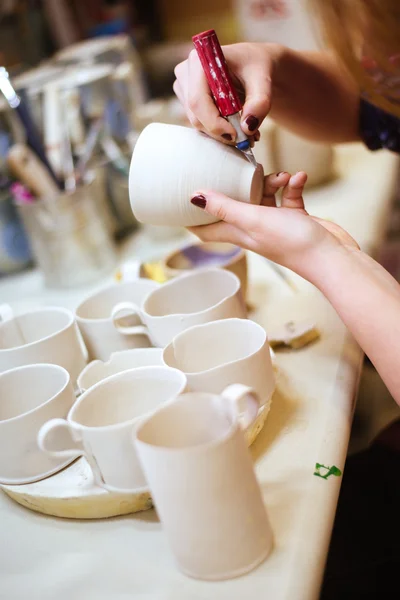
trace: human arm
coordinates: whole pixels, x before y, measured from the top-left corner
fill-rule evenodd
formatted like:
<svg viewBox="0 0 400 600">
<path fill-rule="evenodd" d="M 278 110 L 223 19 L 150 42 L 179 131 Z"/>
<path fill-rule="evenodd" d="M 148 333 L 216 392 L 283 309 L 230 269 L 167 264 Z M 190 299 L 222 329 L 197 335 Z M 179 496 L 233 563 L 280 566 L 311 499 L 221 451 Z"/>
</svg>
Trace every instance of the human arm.
<svg viewBox="0 0 400 600">
<path fill-rule="evenodd" d="M 198 193 L 204 197 L 206 211 L 223 219 L 215 224 L 192 229 L 202 240 L 231 242 L 258 253 L 294 271 L 312 283 L 324 294 L 374 365 L 397 403 L 400 404 L 400 285 L 382 266 L 360 250 L 351 236 L 334 223 L 312 217 L 305 211 L 302 197 L 305 175 L 300 173 L 290 179 L 287 173 L 266 177 L 263 206 L 246 205 L 206 190 Z M 282 207 L 275 207 L 275 192 L 283 185 Z"/>
<path fill-rule="evenodd" d="M 400 404 L 400 285 L 384 268 L 364 252 L 358 251 L 335 252 L 329 264 L 328 272 L 324 275 L 320 273 L 316 285 L 331 303 L 360 346 L 374 365 L 395 401 Z"/>
<path fill-rule="evenodd" d="M 332 143 L 346 142 L 359 139 L 358 127 L 359 91 L 350 78 L 328 52 L 297 52 L 276 44 L 254 43 L 241 43 L 222 47 L 237 88 L 245 100 L 242 115 L 242 127 L 246 134 L 254 135 L 265 116 L 269 113 L 276 122 L 302 136 L 317 141 Z M 229 143 L 224 134 L 232 137 L 231 143 L 234 143 L 235 132 L 232 126 L 220 116 L 212 98 L 209 88 L 196 52 L 192 51 L 187 60 L 179 64 L 175 69 L 176 80 L 174 84 L 174 90 L 184 107 L 193 126 L 204 131 L 215 138 Z"/>
</svg>

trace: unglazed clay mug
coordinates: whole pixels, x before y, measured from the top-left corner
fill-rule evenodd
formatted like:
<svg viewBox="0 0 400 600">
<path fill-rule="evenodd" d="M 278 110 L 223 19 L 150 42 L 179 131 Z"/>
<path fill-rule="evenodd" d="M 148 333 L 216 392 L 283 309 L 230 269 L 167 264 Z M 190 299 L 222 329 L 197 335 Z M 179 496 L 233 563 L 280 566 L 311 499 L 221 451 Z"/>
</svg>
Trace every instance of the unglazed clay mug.
<svg viewBox="0 0 400 600">
<path fill-rule="evenodd" d="M 190 199 L 196 191 L 204 189 L 214 190 L 244 203 L 260 204 L 263 192 L 263 168 L 259 164 L 256 169 L 239 150 L 221 143 L 189 127 L 159 123 L 152 123 L 143 129 L 136 143 L 131 160 L 129 180 L 129 192 L 132 210 L 137 220 L 145 224 L 171 226 L 188 226 L 203 225 L 219 220 L 191 204 Z"/>
<path fill-rule="evenodd" d="M 259 406 L 257 397 L 250 388 L 234 384 L 218 395 L 203 393 L 188 393 L 162 407 L 140 425 L 134 434 L 134 440 L 153 500 L 173 553 L 180 570 L 191 577 L 208 580 L 221 580 L 236 577 L 252 570 L 268 556 L 272 547 L 272 532 L 242 428 L 247 428 L 256 418 Z"/>
<path fill-rule="evenodd" d="M 147 330 L 153 345 L 159 347 L 165 347 L 179 333 L 197 324 L 234 317 L 245 319 L 247 314 L 244 302 L 239 278 L 234 274 L 223 269 L 213 268 L 182 275 L 154 289 L 143 301 L 141 309 L 133 303 L 126 302 L 116 305 L 112 311 L 115 327 L 123 334 L 128 334 L 136 328 L 125 327 L 121 322 L 123 318 L 139 317 Z"/>
<path fill-rule="evenodd" d="M 41 451 L 37 443 L 37 437 L 40 427 L 50 419 L 66 417 L 75 400 L 74 390 L 68 372 L 62 367 L 52 364 L 35 364 L 12 369 L 0 374 L 0 484 L 19 485 L 37 481 L 55 473 L 71 462 L 72 458 L 63 456 L 51 457 Z M 63 442 L 63 437 L 53 440 L 56 447 Z"/>
<path fill-rule="evenodd" d="M 243 296 L 246 300 L 247 290 L 248 269 L 246 251 L 239 247 L 229 243 L 213 242 L 205 242 L 197 241 L 197 242 L 186 245 L 167 254 L 160 262 L 161 267 L 164 274 L 167 279 L 171 279 L 180 275 L 200 269 L 214 267 L 223 268 L 237 275 L 240 279 Z"/>
<path fill-rule="evenodd" d="M 107 361 L 113 352 L 139 347 L 151 347 L 147 329 L 142 324 L 139 317 L 132 314 L 128 317 L 117 319 L 113 317 L 114 308 L 121 303 L 131 303 L 139 309 L 147 295 L 158 288 L 160 284 L 148 279 L 136 279 L 138 280 L 122 283 L 115 283 L 92 294 L 80 303 L 76 309 L 76 319 L 89 353 L 89 360 L 97 360 Z"/>
<path fill-rule="evenodd" d="M 145 417 L 150 415 L 164 403 L 175 398 L 186 389 L 186 378 L 180 371 L 160 366 L 137 368 L 117 374 L 98 383 L 82 394 L 75 403 L 65 419 L 54 419 L 45 424 L 39 431 L 38 440 L 39 447 L 49 455 L 61 459 L 74 459 L 81 456 L 85 457 L 91 467 L 96 484 L 111 491 L 128 492 L 145 491 L 147 485 L 132 442 L 132 433 Z M 70 433 L 69 443 L 61 451 L 59 443 L 56 448 L 53 441 L 63 434 Z"/>
<path fill-rule="evenodd" d="M 242 319 L 225 319 L 191 327 L 178 335 L 173 340 L 164 350 L 163 355 L 164 364 L 173 368 L 177 368 L 186 374 L 189 391 L 199 391 L 213 393 L 220 393 L 228 386 L 234 383 L 239 383 L 253 388 L 257 394 L 263 407 L 267 406 L 271 401 L 276 383 L 271 358 L 267 335 L 263 328 L 252 320 Z"/>
<path fill-rule="evenodd" d="M 78 377 L 78 387 L 81 393 L 85 391 L 100 381 L 118 373 L 135 368 L 146 366 L 160 366 L 164 365 L 162 357 L 163 351 L 161 348 L 137 348 L 113 353 L 112 353 L 109 360 L 105 362 L 99 360 L 95 360 L 89 363 Z"/>
<path fill-rule="evenodd" d="M 0 320 L 0 373 L 10 369 L 25 365 L 40 363 L 58 364 L 68 371 L 74 386 L 78 376 L 86 364 L 87 360 L 87 353 L 81 338 L 73 313 L 65 308 L 57 307 L 47 307 L 31 310 L 16 316 L 8 305 L 2 306 L 4 320 Z"/>
</svg>

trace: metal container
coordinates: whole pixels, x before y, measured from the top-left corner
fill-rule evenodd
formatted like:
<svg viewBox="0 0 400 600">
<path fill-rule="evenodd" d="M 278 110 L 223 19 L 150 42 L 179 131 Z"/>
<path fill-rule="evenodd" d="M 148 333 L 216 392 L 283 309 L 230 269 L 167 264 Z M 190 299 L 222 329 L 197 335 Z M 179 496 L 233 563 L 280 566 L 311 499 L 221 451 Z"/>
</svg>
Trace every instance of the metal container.
<svg viewBox="0 0 400 600">
<path fill-rule="evenodd" d="M 113 240 L 98 203 L 98 198 L 102 191 L 97 178 L 92 178 L 91 181 L 77 188 L 75 192 L 61 194 L 53 198 L 48 198 L 30 203 L 18 205 L 18 209 L 31 242 L 37 265 L 43 273 L 46 286 L 54 288 L 67 288 L 78 287 L 95 281 L 110 273 L 116 266 L 116 250 Z"/>
<path fill-rule="evenodd" d="M 0 276 L 9 274 L 21 271 L 32 265 L 33 259 L 29 241 L 18 213 L 13 203 L 12 197 L 6 189 L 0 192 Z"/>
</svg>

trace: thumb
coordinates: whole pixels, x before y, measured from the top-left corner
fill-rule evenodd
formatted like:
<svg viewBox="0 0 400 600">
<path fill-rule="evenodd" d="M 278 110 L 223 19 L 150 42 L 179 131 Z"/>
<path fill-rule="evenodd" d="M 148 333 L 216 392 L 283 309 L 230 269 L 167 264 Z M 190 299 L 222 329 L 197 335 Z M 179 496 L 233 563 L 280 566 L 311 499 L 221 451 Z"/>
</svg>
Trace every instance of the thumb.
<svg viewBox="0 0 400 600">
<path fill-rule="evenodd" d="M 223 194 L 211 191 L 202 190 L 197 192 L 191 199 L 191 203 L 195 206 L 220 220 L 235 226 L 246 231 L 253 230 L 260 219 L 260 207 L 235 200 Z"/>
</svg>

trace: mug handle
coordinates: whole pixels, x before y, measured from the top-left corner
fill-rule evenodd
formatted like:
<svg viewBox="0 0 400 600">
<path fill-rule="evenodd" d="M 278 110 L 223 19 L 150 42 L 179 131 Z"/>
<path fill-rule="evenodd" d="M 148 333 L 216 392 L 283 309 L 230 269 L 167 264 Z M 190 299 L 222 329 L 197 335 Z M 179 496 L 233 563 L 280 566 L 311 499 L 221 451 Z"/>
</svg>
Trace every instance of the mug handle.
<svg viewBox="0 0 400 600">
<path fill-rule="evenodd" d="M 257 417 L 260 406 L 259 398 L 252 388 L 241 384 L 233 384 L 224 389 L 221 395 L 229 404 L 233 415 L 238 419 L 241 429 L 245 430 L 254 423 Z"/>
<path fill-rule="evenodd" d="M 40 428 L 37 439 L 38 446 L 43 452 L 51 456 L 59 458 L 75 459 L 79 457 L 84 457 L 87 461 L 93 473 L 95 484 L 104 488 L 104 482 L 99 468 L 94 458 L 86 452 L 78 438 L 76 429 L 64 419 L 56 418 L 48 421 Z M 55 432 L 66 428 L 71 437 L 75 438 L 77 443 L 75 448 L 60 450 L 56 450 L 47 445 L 48 437 L 51 432 Z"/>
<path fill-rule="evenodd" d="M 111 312 L 111 316 L 113 324 L 117 331 L 125 335 L 140 334 L 149 336 L 148 328 L 144 325 L 135 326 L 127 327 L 122 325 L 118 323 L 119 319 L 123 316 L 128 316 L 135 315 L 141 318 L 141 312 L 138 306 L 132 303 L 128 302 L 121 302 L 114 306 Z M 120 313 L 126 313 L 123 315 Z"/>
<path fill-rule="evenodd" d="M 14 316 L 14 313 L 12 307 L 8 304 L 5 303 L 0 305 L 0 322 L 5 321 L 11 320 Z"/>
</svg>

